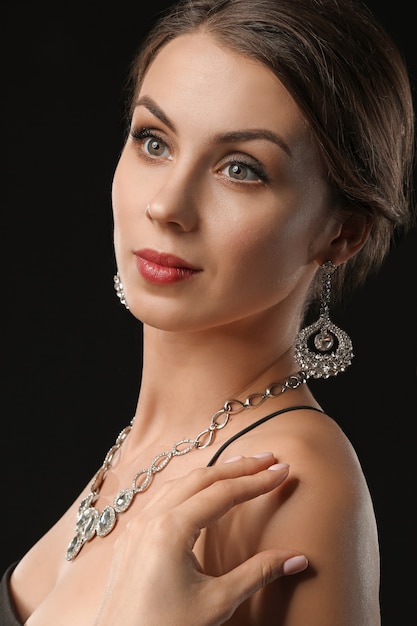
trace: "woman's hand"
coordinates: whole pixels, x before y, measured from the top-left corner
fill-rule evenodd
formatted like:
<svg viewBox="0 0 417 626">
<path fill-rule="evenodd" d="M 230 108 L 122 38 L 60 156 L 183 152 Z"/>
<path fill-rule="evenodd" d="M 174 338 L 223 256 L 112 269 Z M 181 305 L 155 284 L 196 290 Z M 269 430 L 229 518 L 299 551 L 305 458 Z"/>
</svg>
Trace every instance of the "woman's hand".
<svg viewBox="0 0 417 626">
<path fill-rule="evenodd" d="M 258 553 L 231 571 L 219 577 L 207 576 L 193 553 L 194 545 L 202 529 L 218 519 L 236 505 L 271 491 L 282 483 L 288 475 L 288 465 L 276 464 L 272 454 L 267 453 L 250 458 L 237 457 L 216 466 L 194 470 L 185 476 L 167 483 L 136 518 L 129 523 L 123 535 L 117 540 L 109 580 L 95 626 L 113 626 L 118 623 L 127 626 L 154 626 L 164 624 L 172 626 L 215 626 L 228 620 L 240 604 L 256 591 L 279 577 L 303 571 L 308 565 L 307 559 L 290 551 L 269 550 Z"/>
</svg>

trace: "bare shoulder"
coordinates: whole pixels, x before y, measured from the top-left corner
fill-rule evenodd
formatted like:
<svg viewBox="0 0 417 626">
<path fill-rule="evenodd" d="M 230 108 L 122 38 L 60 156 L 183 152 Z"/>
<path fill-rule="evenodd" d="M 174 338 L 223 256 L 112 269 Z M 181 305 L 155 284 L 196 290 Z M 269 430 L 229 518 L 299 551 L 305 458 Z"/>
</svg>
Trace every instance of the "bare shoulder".
<svg viewBox="0 0 417 626">
<path fill-rule="evenodd" d="M 311 472 L 324 472 L 322 478 L 326 483 L 331 483 L 333 479 L 350 482 L 355 489 L 361 485 L 364 477 L 358 457 L 350 441 L 335 420 L 323 412 L 314 410 L 310 408 L 302 408 L 280 414 L 261 424 L 235 442 L 233 446 L 233 453 L 247 455 L 266 450 L 273 452 L 279 462 L 289 463 L 291 475 L 299 479 L 303 476 L 307 481 Z M 333 472 L 327 472 L 331 468 Z"/>
<path fill-rule="evenodd" d="M 278 461 L 288 463 L 290 467 L 289 478 L 277 491 L 242 506 L 239 521 L 232 524 L 240 530 L 233 563 L 223 564 L 227 567 L 235 566 L 243 556 L 242 541 L 249 553 L 271 548 L 288 548 L 306 554 L 311 564 L 304 575 L 280 579 L 248 601 L 255 607 L 250 610 L 260 616 L 260 621 L 246 622 L 244 609 L 239 610 L 230 624 L 261 624 L 273 618 L 272 623 L 289 626 L 307 623 L 311 626 L 376 626 L 380 625 L 379 608 L 379 551 L 375 517 L 370 493 L 357 454 L 343 431 L 331 417 L 313 410 L 298 410 L 283 414 L 263 424 L 235 446 L 234 453 L 248 455 L 267 450 L 274 452 Z M 281 618 L 277 607 L 286 606 Z"/>
<path fill-rule="evenodd" d="M 273 519 L 274 535 L 277 528 L 284 527 L 286 540 L 293 537 L 297 540 L 294 546 L 299 545 L 301 539 L 311 537 L 312 548 L 316 546 L 321 539 L 326 546 L 333 530 L 338 543 L 343 531 L 356 542 L 356 532 L 369 539 L 375 532 L 375 522 L 372 502 L 367 483 L 357 454 L 348 438 L 334 419 L 321 412 L 305 409 L 279 415 L 277 420 L 272 419 L 253 431 L 252 436 L 245 441 L 243 454 L 264 450 L 272 451 L 279 462 L 289 463 L 290 476 L 276 494 L 268 497 L 267 513 Z"/>
<path fill-rule="evenodd" d="M 302 410 L 286 415 L 280 423 L 271 424 L 268 441 L 273 442 L 273 451 L 280 462 L 288 463 L 290 467 L 289 480 L 280 493 L 280 506 L 276 508 L 275 516 L 278 524 L 287 517 L 291 519 L 291 526 L 297 535 L 311 536 L 316 546 L 321 537 L 326 546 L 333 530 L 338 543 L 344 533 L 352 539 L 352 545 L 357 545 L 357 532 L 368 539 L 375 536 L 375 520 L 370 492 L 357 453 L 348 438 L 334 419 L 324 414 L 313 411 Z M 313 515 L 308 519 L 299 515 L 301 507 L 308 507 Z"/>
</svg>

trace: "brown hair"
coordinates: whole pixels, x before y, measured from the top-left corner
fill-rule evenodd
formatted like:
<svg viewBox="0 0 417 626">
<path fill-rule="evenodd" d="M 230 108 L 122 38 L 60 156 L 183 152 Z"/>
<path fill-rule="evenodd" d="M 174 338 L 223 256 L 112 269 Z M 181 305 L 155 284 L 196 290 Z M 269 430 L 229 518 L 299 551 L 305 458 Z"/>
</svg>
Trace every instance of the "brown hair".
<svg viewBox="0 0 417 626">
<path fill-rule="evenodd" d="M 296 101 L 311 126 L 339 206 L 348 211 L 359 211 L 372 221 L 371 233 L 364 247 L 337 272 L 332 293 L 337 298 L 362 284 L 370 272 L 377 270 L 386 256 L 395 237 L 413 225 L 412 187 L 414 148 L 414 116 L 411 90 L 405 62 L 397 45 L 364 5 L 350 0 L 181 0 L 169 9 L 154 25 L 133 62 L 131 70 L 133 104 L 147 69 L 158 51 L 172 39 L 182 34 L 198 31 L 208 32 L 228 48 L 259 61 L 272 70 Z M 316 280 L 311 296 L 316 295 L 318 285 Z"/>
</svg>

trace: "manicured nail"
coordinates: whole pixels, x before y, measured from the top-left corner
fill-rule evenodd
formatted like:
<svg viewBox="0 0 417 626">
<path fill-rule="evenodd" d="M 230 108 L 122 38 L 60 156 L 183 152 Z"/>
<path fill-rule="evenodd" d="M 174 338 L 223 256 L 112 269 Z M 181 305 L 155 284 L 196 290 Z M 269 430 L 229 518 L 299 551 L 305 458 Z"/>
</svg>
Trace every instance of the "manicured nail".
<svg viewBox="0 0 417 626">
<path fill-rule="evenodd" d="M 291 575 L 302 571 L 306 569 L 308 565 L 308 559 L 303 555 L 299 555 L 301 556 L 296 556 L 291 558 L 284 562 L 283 567 L 283 571 L 284 575 Z"/>
<path fill-rule="evenodd" d="M 289 467 L 289 465 L 285 463 L 279 463 L 271 465 L 267 468 L 268 470 L 279 471 L 285 468 L 286 469 L 290 468 Z"/>
<path fill-rule="evenodd" d="M 231 457 L 225 460 L 224 463 L 234 462 L 243 459 L 241 458 L 245 458 L 241 455 L 236 455 L 238 456 Z"/>
<path fill-rule="evenodd" d="M 262 453 L 255 454 L 254 453 L 253 458 L 265 458 L 269 456 L 273 456 L 273 453 L 271 452 L 264 452 Z"/>
</svg>

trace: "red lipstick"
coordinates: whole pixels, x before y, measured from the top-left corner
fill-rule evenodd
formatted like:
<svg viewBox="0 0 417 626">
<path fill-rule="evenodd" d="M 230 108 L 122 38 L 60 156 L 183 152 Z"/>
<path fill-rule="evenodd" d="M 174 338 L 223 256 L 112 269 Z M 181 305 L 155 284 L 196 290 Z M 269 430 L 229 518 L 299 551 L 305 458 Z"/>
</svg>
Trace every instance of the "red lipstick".
<svg viewBox="0 0 417 626">
<path fill-rule="evenodd" d="M 184 260 L 172 254 L 159 252 L 149 249 L 135 251 L 136 260 L 139 273 L 148 281 L 159 284 L 169 284 L 188 279 L 201 270 L 195 267 Z"/>
</svg>

